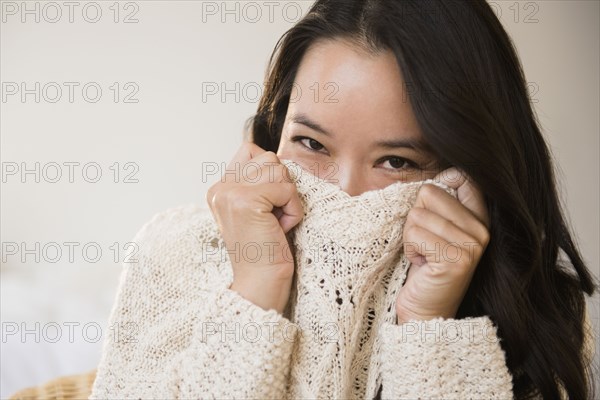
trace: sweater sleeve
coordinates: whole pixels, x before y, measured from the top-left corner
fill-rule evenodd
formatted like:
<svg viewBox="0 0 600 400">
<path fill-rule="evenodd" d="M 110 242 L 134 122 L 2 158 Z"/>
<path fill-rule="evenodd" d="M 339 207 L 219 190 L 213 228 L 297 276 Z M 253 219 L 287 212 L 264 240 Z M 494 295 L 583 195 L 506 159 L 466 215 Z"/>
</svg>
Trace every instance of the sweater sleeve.
<svg viewBox="0 0 600 400">
<path fill-rule="evenodd" d="M 384 322 L 379 333 L 383 350 L 381 355 L 383 399 L 411 399 L 416 398 L 439 399 L 512 399 L 512 377 L 506 365 L 505 354 L 501 347 L 496 327 L 488 316 L 460 319 L 446 319 L 440 318 L 422 321 L 410 320 L 400 325 Z"/>
<path fill-rule="evenodd" d="M 139 231 L 134 241 L 139 249 L 137 254 L 124 264 L 115 302 L 109 318 L 110 335 L 104 337 L 102 355 L 89 399 L 228 398 L 284 398 L 292 350 L 297 333 L 296 325 L 274 310 L 264 310 L 229 288 L 232 274 L 227 258 L 220 260 L 205 244 L 214 242 L 217 232 L 209 215 L 194 208 L 177 208 L 158 214 Z"/>
<path fill-rule="evenodd" d="M 297 332 L 297 326 L 273 310 L 264 310 L 242 297 L 235 291 L 226 288 L 211 294 L 207 299 L 207 308 L 205 317 L 195 333 L 192 345 L 174 361 L 171 373 L 172 398 L 243 398 L 278 399 L 285 398 L 287 378 L 289 373 L 292 349 Z"/>
</svg>

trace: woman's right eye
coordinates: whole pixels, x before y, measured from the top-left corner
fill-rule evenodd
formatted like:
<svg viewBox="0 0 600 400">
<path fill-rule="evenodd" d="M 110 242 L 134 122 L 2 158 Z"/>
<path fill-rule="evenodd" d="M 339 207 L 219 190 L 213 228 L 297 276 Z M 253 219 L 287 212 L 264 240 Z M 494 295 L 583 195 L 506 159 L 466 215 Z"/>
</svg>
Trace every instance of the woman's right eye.
<svg viewBox="0 0 600 400">
<path fill-rule="evenodd" d="M 322 144 L 315 140 L 311 138 L 302 136 L 295 136 L 291 138 L 292 143 L 293 142 L 300 142 L 304 148 L 305 148 L 310 151 L 320 152 L 318 151 L 324 148 Z"/>
</svg>

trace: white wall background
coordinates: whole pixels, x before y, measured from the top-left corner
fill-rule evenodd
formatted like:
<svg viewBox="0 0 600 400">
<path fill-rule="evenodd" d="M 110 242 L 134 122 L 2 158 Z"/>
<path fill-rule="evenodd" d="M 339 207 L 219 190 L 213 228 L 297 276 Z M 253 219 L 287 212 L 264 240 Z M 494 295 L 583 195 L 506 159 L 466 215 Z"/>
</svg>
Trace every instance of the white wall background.
<svg viewBox="0 0 600 400">
<path fill-rule="evenodd" d="M 78 2 L 69 23 L 69 8 L 64 3 L 22 2 L 2 1 L 2 19 L 0 27 L 0 76 L 3 86 L 0 108 L 1 157 L 4 174 L 0 193 L 2 257 L 0 275 L 2 336 L 0 397 L 4 398 L 23 387 L 42 383 L 57 376 L 92 370 L 98 362 L 102 335 L 111 334 L 106 322 L 114 296 L 127 242 L 154 213 L 180 204 L 204 202 L 204 193 L 217 176 L 203 177 L 202 163 L 228 161 L 241 142 L 243 123 L 255 110 L 266 63 L 278 38 L 309 9 L 312 1 L 257 2 L 253 3 L 193 1 Z M 529 81 L 537 111 L 560 168 L 562 193 L 583 253 L 595 275 L 599 274 L 599 72 L 599 3 L 595 1 L 544 1 L 530 2 L 498 1 L 490 2 L 515 41 Z M 230 92 L 221 100 L 221 92 L 202 98 L 203 89 L 223 83 Z M 35 93 L 35 81 L 40 83 L 38 103 L 33 93 L 21 98 L 21 82 Z M 589 309 L 598 332 L 598 298 Z M 23 4 L 32 11 L 38 6 L 39 22 L 23 11 Z M 38 242 L 40 261 L 23 250 L 34 249 Z M 23 174 L 23 168 L 33 170 L 39 162 L 39 183 L 34 173 Z M 103 173 L 97 183 L 86 182 L 95 178 L 95 165 Z M 62 89 L 62 96 L 53 104 L 57 86 Z M 52 184 L 58 165 L 63 176 Z M 101 258 L 94 263 L 96 247 L 102 250 Z M 102 13 L 97 23 L 92 23 L 98 7 Z M 103 91 L 96 103 L 94 85 Z M 69 165 L 73 165 L 73 183 L 69 178 Z M 69 84 L 74 88 L 72 102 L 69 98 Z M 12 167 L 19 168 L 15 175 L 9 175 Z M 69 245 L 75 250 L 70 260 Z"/>
</svg>

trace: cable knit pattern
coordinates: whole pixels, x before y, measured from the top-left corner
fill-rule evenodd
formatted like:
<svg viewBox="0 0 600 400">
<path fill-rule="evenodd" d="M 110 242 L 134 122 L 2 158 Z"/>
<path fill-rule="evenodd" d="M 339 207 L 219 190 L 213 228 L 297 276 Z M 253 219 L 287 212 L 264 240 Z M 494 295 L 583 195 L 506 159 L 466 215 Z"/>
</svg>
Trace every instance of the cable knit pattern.
<svg viewBox="0 0 600 400">
<path fill-rule="evenodd" d="M 395 300 L 406 277 L 408 262 L 402 253 L 402 231 L 407 214 L 414 202 L 419 188 L 426 183 L 436 184 L 455 196 L 454 190 L 431 180 L 408 183 L 399 182 L 352 197 L 333 184 L 314 176 L 290 160 L 282 160 L 296 185 L 304 208 L 304 219 L 287 234 L 296 268 L 290 301 L 283 314 L 260 308 L 229 289 L 233 276 L 229 256 L 213 217 L 207 208 L 193 205 L 168 210 L 156 216 L 141 229 L 134 240 L 140 246 L 136 259 L 125 263 L 116 300 L 109 321 L 110 327 L 119 327 L 119 334 L 105 339 L 102 357 L 90 398 L 334 398 L 373 399 L 382 385 L 384 398 L 429 398 L 444 397 L 511 398 L 511 380 L 494 326 L 486 316 L 467 320 L 423 321 L 396 325 Z M 451 332 L 448 323 L 465 328 L 478 324 L 487 327 L 449 343 L 443 340 Z M 420 330 L 429 331 L 441 326 L 442 337 L 416 334 Z"/>
</svg>

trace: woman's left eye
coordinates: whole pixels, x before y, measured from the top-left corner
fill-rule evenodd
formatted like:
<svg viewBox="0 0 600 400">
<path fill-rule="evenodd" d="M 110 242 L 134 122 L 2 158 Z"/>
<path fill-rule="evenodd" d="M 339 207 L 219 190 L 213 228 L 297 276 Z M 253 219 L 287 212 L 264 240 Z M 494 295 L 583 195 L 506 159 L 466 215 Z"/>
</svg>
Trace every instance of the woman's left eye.
<svg viewBox="0 0 600 400">
<path fill-rule="evenodd" d="M 325 147 L 322 144 L 315 140 L 311 138 L 303 136 L 296 136 L 291 138 L 292 143 L 293 142 L 300 142 L 303 147 L 310 151 L 317 152 L 321 152 L 319 151 Z"/>
<path fill-rule="evenodd" d="M 384 168 L 394 171 L 400 171 L 405 170 L 411 168 L 418 168 L 418 166 L 413 162 L 404 158 L 396 156 L 388 156 L 379 161 L 383 163 L 388 162 L 391 168 Z"/>
</svg>

